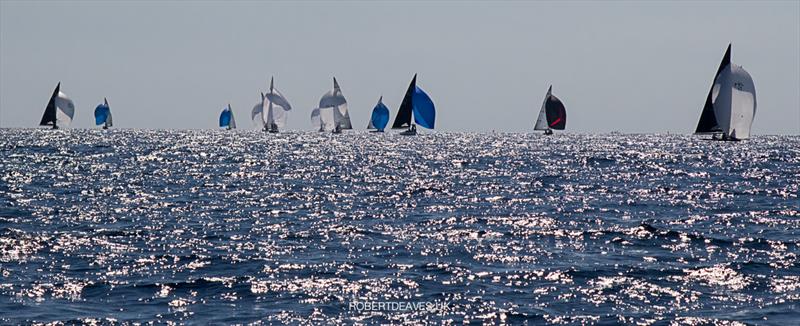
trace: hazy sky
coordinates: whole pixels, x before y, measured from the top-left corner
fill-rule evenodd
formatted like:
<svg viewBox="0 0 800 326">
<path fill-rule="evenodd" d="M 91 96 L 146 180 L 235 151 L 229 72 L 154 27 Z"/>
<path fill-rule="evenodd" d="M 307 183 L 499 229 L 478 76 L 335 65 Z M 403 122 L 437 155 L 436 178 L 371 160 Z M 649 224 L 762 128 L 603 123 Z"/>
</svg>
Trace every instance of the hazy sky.
<svg viewBox="0 0 800 326">
<path fill-rule="evenodd" d="M 311 129 L 309 116 L 322 94 L 332 88 L 331 77 L 336 76 L 347 99 L 355 128 L 363 129 L 373 106 L 382 94 L 393 118 L 413 73 L 419 73 L 418 83 L 433 99 L 437 108 L 437 131 L 531 131 L 548 84 L 566 105 L 569 119 L 567 129 L 573 132 L 693 132 L 718 65 L 728 43 L 733 42 L 732 59 L 754 76 L 758 105 L 753 134 L 800 134 L 800 1 L 769 2 L 497 2 L 421 1 L 399 2 L 250 2 L 200 2 L 0 1 L 0 127 L 33 127 L 38 124 L 53 88 L 61 80 L 63 90 L 77 105 L 72 128 L 92 127 L 94 106 L 107 96 L 118 128 L 214 128 L 223 105 L 231 102 L 239 127 L 251 127 L 250 111 L 274 74 L 277 87 L 292 103 L 288 129 Z"/>
</svg>

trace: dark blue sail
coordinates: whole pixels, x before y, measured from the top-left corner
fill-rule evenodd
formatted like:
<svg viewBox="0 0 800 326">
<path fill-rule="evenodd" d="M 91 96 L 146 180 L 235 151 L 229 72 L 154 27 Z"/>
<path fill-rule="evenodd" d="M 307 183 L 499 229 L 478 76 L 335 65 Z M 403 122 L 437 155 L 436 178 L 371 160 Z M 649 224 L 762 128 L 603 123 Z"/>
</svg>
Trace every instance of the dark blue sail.
<svg viewBox="0 0 800 326">
<path fill-rule="evenodd" d="M 110 109 L 108 105 L 104 103 L 102 103 L 97 106 L 94 112 L 96 126 L 97 125 L 105 124 L 108 120 L 110 116 Z"/>
<path fill-rule="evenodd" d="M 415 122 L 419 125 L 429 129 L 434 129 L 435 121 L 435 109 L 434 104 L 429 96 L 420 88 L 416 86 L 413 96 L 413 109 Z"/>
<path fill-rule="evenodd" d="M 390 116 L 390 114 L 388 109 L 380 100 L 377 105 L 374 107 L 371 118 L 371 122 L 373 127 L 379 131 L 383 131 L 388 123 Z"/>
<path fill-rule="evenodd" d="M 222 111 L 222 112 L 219 118 L 219 127 L 229 127 L 231 123 L 232 115 L 232 111 L 227 108 Z"/>
</svg>

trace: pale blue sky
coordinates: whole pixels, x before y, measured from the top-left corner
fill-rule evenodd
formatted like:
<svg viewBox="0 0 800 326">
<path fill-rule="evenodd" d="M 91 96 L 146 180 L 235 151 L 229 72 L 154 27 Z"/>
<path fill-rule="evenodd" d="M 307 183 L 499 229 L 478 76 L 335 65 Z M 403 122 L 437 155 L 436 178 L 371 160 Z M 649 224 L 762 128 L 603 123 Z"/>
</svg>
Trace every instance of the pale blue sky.
<svg viewBox="0 0 800 326">
<path fill-rule="evenodd" d="M 376 101 L 382 94 L 393 118 L 412 75 L 418 73 L 418 83 L 437 105 L 437 131 L 531 131 L 548 84 L 568 109 L 568 132 L 693 132 L 711 82 L 728 42 L 733 42 L 733 62 L 743 66 L 754 78 L 759 104 L 753 128 L 754 134 L 800 134 L 800 1 L 767 2 L 482 2 L 478 1 L 344 2 L 238 2 L 192 1 L 181 2 L 19 1 L 0 0 L 0 127 L 35 127 L 57 82 L 76 103 L 75 128 L 91 127 L 93 107 L 107 96 L 118 128 L 214 128 L 221 108 L 230 101 L 240 127 L 252 127 L 248 114 L 274 74 L 277 86 L 293 104 L 288 129 L 311 129 L 308 116 L 323 94 L 332 87 L 331 76 L 336 76 L 349 103 L 354 126 L 363 128 Z"/>
</svg>

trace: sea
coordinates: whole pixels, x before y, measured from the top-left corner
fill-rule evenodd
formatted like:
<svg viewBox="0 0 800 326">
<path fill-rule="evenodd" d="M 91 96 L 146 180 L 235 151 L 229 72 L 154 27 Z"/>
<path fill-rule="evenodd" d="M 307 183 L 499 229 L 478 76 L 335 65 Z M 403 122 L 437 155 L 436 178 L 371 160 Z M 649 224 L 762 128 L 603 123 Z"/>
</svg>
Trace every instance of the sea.
<svg viewBox="0 0 800 326">
<path fill-rule="evenodd" d="M 303 131 L 268 134 L 257 131 L 187 130 L 78 130 L 0 129 L 0 324 L 201 324 L 356 324 L 785 325 L 800 324 L 800 221 L 800 136 L 757 136 L 742 142 L 709 141 L 699 136 L 667 134 L 571 134 L 423 132 L 416 137 L 351 130 L 338 135 Z"/>
</svg>

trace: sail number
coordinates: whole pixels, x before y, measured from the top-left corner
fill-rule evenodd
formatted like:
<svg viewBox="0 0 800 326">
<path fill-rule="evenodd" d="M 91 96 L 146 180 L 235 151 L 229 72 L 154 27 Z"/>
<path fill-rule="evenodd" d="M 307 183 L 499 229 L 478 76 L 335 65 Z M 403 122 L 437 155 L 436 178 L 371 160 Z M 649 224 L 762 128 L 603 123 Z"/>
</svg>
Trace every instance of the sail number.
<svg viewBox="0 0 800 326">
<path fill-rule="evenodd" d="M 738 90 L 743 91 L 744 85 L 743 83 L 739 82 L 735 82 L 733 86 Z"/>
</svg>

